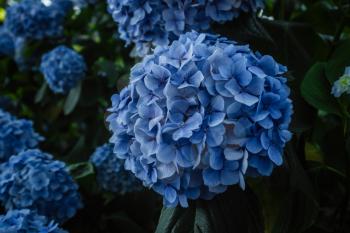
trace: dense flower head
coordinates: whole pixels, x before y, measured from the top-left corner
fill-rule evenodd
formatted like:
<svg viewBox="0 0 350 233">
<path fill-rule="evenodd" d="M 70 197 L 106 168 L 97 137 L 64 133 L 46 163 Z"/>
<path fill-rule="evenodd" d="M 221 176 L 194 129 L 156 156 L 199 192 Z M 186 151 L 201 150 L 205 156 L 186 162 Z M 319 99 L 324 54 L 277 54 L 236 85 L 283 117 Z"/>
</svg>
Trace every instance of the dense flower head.
<svg viewBox="0 0 350 233">
<path fill-rule="evenodd" d="M 39 134 L 34 131 L 33 126 L 33 122 L 29 120 L 23 119 L 18 119 L 10 114 L 0 109 L 0 163 L 8 160 L 10 156 L 14 155 L 28 149 L 36 148 L 40 142 L 44 139 Z"/>
<path fill-rule="evenodd" d="M 83 206 L 78 191 L 78 186 L 68 172 L 66 165 L 62 162 L 53 159 L 51 155 L 42 152 L 38 150 L 28 150 L 11 157 L 9 161 L 0 165 L 0 200 L 7 210 L 27 208 L 38 212 L 38 214 L 46 216 L 59 222 L 62 222 L 74 216 L 77 210 Z"/>
<path fill-rule="evenodd" d="M 112 96 L 112 106 L 109 110 L 110 114 L 107 119 L 110 130 L 114 133 L 109 141 L 115 144 L 114 151 L 119 158 L 125 160 L 125 167 L 132 172 L 148 186 L 164 196 L 164 205 L 169 206 L 188 206 L 187 199 L 210 199 L 216 194 L 224 192 L 231 185 L 238 184 L 244 189 L 246 175 L 259 176 L 267 176 L 271 174 L 274 167 L 282 164 L 283 147 L 292 136 L 288 129 L 291 120 L 292 104 L 289 98 L 290 91 L 283 76 L 286 71 L 285 67 L 279 64 L 270 56 L 253 53 L 249 48 L 215 35 L 191 32 L 182 35 L 168 47 L 157 47 L 152 55 L 146 56 L 141 63 L 134 66 L 131 71 L 130 84 L 119 93 Z"/>
<path fill-rule="evenodd" d="M 85 63 L 84 58 L 79 54 L 73 50 L 65 46 L 59 46 L 54 49 L 48 53 L 44 54 L 41 60 L 40 70 L 52 91 L 56 93 L 67 93 L 71 89 L 75 87 L 81 80 L 85 78 L 87 67 Z"/>
<path fill-rule="evenodd" d="M 2 25 L 0 28 L 0 57 L 1 55 L 6 56 L 13 56 L 15 52 L 15 43 L 14 38 L 10 32 L 6 30 Z"/>
<path fill-rule="evenodd" d="M 221 23 L 232 19 L 238 17 L 241 12 L 255 12 L 264 6 L 263 0 L 184 0 L 107 0 L 108 4 L 108 9 L 113 17 L 114 21 L 118 23 L 119 36 L 129 44 L 132 42 L 136 44 L 136 55 L 142 56 L 150 51 L 151 44 L 156 45 L 164 45 L 168 43 L 169 39 L 177 38 L 181 34 L 187 31 L 195 30 L 200 31 L 208 30 L 210 23 L 214 21 Z"/>
<path fill-rule="evenodd" d="M 39 215 L 35 212 L 28 209 L 22 209 L 20 210 L 12 210 L 8 211 L 5 215 L 0 215 L 0 233 L 67 233 L 67 232 L 59 228 L 57 223 L 50 221 L 44 216 Z"/>
<path fill-rule="evenodd" d="M 91 159 L 90 159 L 96 169 L 97 175 L 97 180 L 101 188 L 107 191 L 123 194 L 127 193 L 141 191 L 142 187 L 138 180 L 133 176 L 131 172 L 124 170 L 124 161 L 120 160 L 113 152 L 113 144 L 105 144 L 95 149 L 97 150 L 92 154 Z"/>
<path fill-rule="evenodd" d="M 350 67 L 346 67 L 343 77 L 342 75 L 338 80 L 334 82 L 331 93 L 336 97 L 338 98 L 339 97 L 343 94 L 346 93 L 346 94 L 350 94 Z"/>
<path fill-rule="evenodd" d="M 63 32 L 63 28 L 64 18 L 66 13 L 63 7 L 59 4 L 54 4 L 46 5 L 39 0 L 23 0 L 9 6 L 6 10 L 5 26 L 14 36 L 32 40 L 40 40 L 46 38 L 53 38 L 57 37 L 62 36 Z"/>
</svg>

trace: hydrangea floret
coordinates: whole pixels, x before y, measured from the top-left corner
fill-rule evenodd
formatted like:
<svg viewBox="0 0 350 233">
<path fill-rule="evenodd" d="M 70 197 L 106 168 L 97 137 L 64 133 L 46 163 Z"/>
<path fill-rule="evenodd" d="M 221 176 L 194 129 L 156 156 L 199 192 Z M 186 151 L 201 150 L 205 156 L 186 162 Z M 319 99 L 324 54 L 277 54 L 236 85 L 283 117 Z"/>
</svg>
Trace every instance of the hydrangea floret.
<svg viewBox="0 0 350 233">
<path fill-rule="evenodd" d="M 68 233 L 58 227 L 58 224 L 53 221 L 50 221 L 44 216 L 39 215 L 35 212 L 28 209 L 23 209 L 19 210 L 12 210 L 8 211 L 5 215 L 0 215 L 0 232 L 5 233 Z"/>
<path fill-rule="evenodd" d="M 0 27 L 0 56 L 13 56 L 15 52 L 15 43 L 14 38 L 10 32 L 4 27 L 2 27 L 4 26 Z"/>
<path fill-rule="evenodd" d="M 29 120 L 23 119 L 18 119 L 10 114 L 0 109 L 0 163 L 8 160 L 10 156 L 11 156 L 24 151 L 28 149 L 36 148 L 40 142 L 44 138 L 34 131 L 33 126 L 33 122 Z"/>
<path fill-rule="evenodd" d="M 216 22 L 223 23 L 239 16 L 240 12 L 255 12 L 264 6 L 263 0 L 196 0 L 192 1 L 186 0 L 108 0 L 108 9 L 114 20 L 118 25 L 119 36 L 129 44 L 134 42 L 136 46 L 136 55 L 142 56 L 150 51 L 151 45 L 164 45 L 184 32 L 193 30 L 202 31 L 208 30 L 211 22 Z"/>
<path fill-rule="evenodd" d="M 292 103 L 289 97 L 290 91 L 283 76 L 287 69 L 278 63 L 270 56 L 252 52 L 248 47 L 215 35 L 192 32 L 182 35 L 168 47 L 157 47 L 152 55 L 146 56 L 141 63 L 134 66 L 131 71 L 130 84 L 119 93 L 112 96 L 112 106 L 109 110 L 110 114 L 107 119 L 110 129 L 113 133 L 110 142 L 115 144 L 114 153 L 121 159 L 125 159 L 125 167 L 136 175 L 147 186 L 164 196 L 164 205 L 175 206 L 179 204 L 184 207 L 188 206 L 188 199 L 208 199 L 226 190 L 228 186 L 238 184 L 245 189 L 245 175 L 260 176 L 269 176 L 275 167 L 283 164 L 283 148 L 292 135 L 288 129 L 291 120 Z"/>
<path fill-rule="evenodd" d="M 78 209 L 82 207 L 81 199 L 78 190 L 78 186 L 68 172 L 66 165 L 62 162 L 53 159 L 51 155 L 42 152 L 38 150 L 28 150 L 10 158 L 9 161 L 0 165 L 0 200 L 7 210 L 27 208 L 38 212 L 38 214 L 46 216 L 50 219 L 54 219 L 58 222 L 62 222 L 74 216 Z"/>
<path fill-rule="evenodd" d="M 78 85 L 81 80 L 85 78 L 86 74 L 87 67 L 83 57 L 79 54 L 73 50 L 63 45 L 57 47 L 48 53 L 44 54 L 41 60 L 40 70 L 49 86 L 52 91 L 56 93 L 60 93 L 64 94 L 68 92 L 73 88 Z"/>
<path fill-rule="evenodd" d="M 336 81 L 334 83 L 331 91 L 332 95 L 338 98 L 339 97 L 343 94 L 346 93 L 346 94 L 350 94 L 350 67 L 346 67 L 343 76 L 342 76 Z"/>
<path fill-rule="evenodd" d="M 6 11 L 5 27 L 15 36 L 24 38 L 30 40 L 40 40 L 46 38 L 54 38 L 59 37 L 63 35 L 63 25 L 66 12 L 65 12 L 64 8 L 57 4 L 46 5 L 41 2 L 43 1 L 35 0 L 22 0 L 22 1 L 14 3 L 7 8 Z"/>
<path fill-rule="evenodd" d="M 135 177 L 131 172 L 124 169 L 124 161 L 119 159 L 113 152 L 113 145 L 108 143 L 96 148 L 90 159 L 96 170 L 98 183 L 102 189 L 112 192 L 121 194 L 122 195 L 127 193 L 141 191 L 142 187 L 141 183 Z"/>
</svg>

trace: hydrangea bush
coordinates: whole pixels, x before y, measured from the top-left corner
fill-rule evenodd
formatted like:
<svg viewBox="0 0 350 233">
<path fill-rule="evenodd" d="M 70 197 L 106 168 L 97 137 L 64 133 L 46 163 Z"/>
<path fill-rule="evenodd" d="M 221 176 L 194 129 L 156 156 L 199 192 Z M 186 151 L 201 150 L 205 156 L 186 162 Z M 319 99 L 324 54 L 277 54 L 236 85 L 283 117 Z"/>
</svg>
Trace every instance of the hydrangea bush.
<svg viewBox="0 0 350 233">
<path fill-rule="evenodd" d="M 108 119 L 113 136 L 110 141 L 115 144 L 114 151 L 120 159 L 125 159 L 126 168 L 130 170 L 147 185 L 164 196 L 164 205 L 175 206 L 179 203 L 184 207 L 188 206 L 187 200 L 200 198 L 209 199 L 218 193 L 224 192 L 229 185 L 239 184 L 244 190 L 246 175 L 270 175 L 274 167 L 282 165 L 284 144 L 292 137 L 288 129 L 291 120 L 292 106 L 289 96 L 290 92 L 283 74 L 288 70 L 277 62 L 270 56 L 254 53 L 247 47 L 214 35 L 191 32 L 181 36 L 168 47 L 157 47 L 154 52 L 131 70 L 130 84 L 118 94 L 112 96 L 112 107 L 108 110 L 111 114 Z"/>
<path fill-rule="evenodd" d="M 197 30 L 201 31 L 208 30 L 211 22 L 216 22 L 223 23 L 239 16 L 240 12 L 254 12 L 263 7 L 263 0 L 199 0 L 192 1 L 184 0 L 134 0 L 130 1 L 124 0 L 108 0 L 108 9 L 114 19 L 118 24 L 119 37 L 128 43 L 135 43 L 136 47 L 136 54 L 141 56 L 148 53 L 151 45 L 164 45 L 186 31 Z"/>
<path fill-rule="evenodd" d="M 39 0 L 22 0 L 21 2 L 15 3 L 8 7 L 6 11 L 6 15 L 5 26 L 14 36 L 18 37 L 22 37 L 26 39 L 33 40 L 40 40 L 46 38 L 54 38 L 59 37 L 63 35 L 63 28 L 64 18 L 66 13 L 64 8 L 56 1 L 52 4 L 46 5 Z"/>
<path fill-rule="evenodd" d="M 59 228 L 57 224 L 53 221 L 49 221 L 45 216 L 38 215 L 38 214 L 28 209 L 23 209 L 21 210 L 12 210 L 8 211 L 5 215 L 0 215 L 0 232 L 5 233 L 67 233 L 67 232 Z"/>
<path fill-rule="evenodd" d="M 44 153 L 39 150 L 28 150 L 11 157 L 9 161 L 0 165 L 0 200 L 7 210 L 27 208 L 37 211 L 38 214 L 46 216 L 59 222 L 62 222 L 74 216 L 78 209 L 82 207 L 80 195 L 78 192 L 78 186 L 68 172 L 66 165 L 62 162 L 53 159 L 51 155 Z"/>
<path fill-rule="evenodd" d="M 90 159 L 96 169 L 97 175 L 97 181 L 101 188 L 107 191 L 123 194 L 140 191 L 142 187 L 138 180 L 128 171 L 124 171 L 124 161 L 120 160 L 113 152 L 113 144 L 104 144 L 96 149 L 92 155 Z"/>
<path fill-rule="evenodd" d="M 65 46 L 59 46 L 51 51 L 43 55 L 41 62 L 40 69 L 46 81 L 53 92 L 58 93 L 66 93 L 77 85 L 81 80 L 85 78 L 87 68 L 83 57 L 79 54 L 73 50 Z"/>
<path fill-rule="evenodd" d="M 19 119 L 0 109 L 0 163 L 8 160 L 11 156 L 24 151 L 28 149 L 36 148 L 40 142 L 44 138 L 34 131 L 33 126 L 33 122 L 29 120 L 23 119 Z"/>
</svg>

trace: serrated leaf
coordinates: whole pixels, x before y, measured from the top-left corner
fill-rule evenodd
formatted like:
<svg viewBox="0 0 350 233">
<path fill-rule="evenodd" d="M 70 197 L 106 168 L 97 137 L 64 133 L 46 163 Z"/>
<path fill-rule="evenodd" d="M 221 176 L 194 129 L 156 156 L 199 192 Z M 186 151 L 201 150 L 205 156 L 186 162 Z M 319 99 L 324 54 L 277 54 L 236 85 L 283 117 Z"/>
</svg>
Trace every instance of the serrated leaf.
<svg viewBox="0 0 350 233">
<path fill-rule="evenodd" d="M 64 114 L 67 115 L 71 113 L 73 111 L 77 104 L 79 100 L 81 92 L 81 85 L 82 87 L 81 81 L 76 87 L 71 90 L 70 91 L 66 99 L 64 106 Z"/>
<path fill-rule="evenodd" d="M 48 83 L 44 82 L 37 93 L 35 97 L 35 103 L 38 103 L 42 101 L 45 95 L 47 88 L 47 84 Z"/>
<path fill-rule="evenodd" d="M 325 75 L 325 63 L 317 63 L 311 67 L 307 73 L 301 85 L 301 92 L 304 99 L 311 105 L 317 109 L 322 110 L 328 113 L 333 113 L 341 116 L 341 110 L 338 103 L 335 99 L 331 94 L 331 86 L 327 79 Z"/>
<path fill-rule="evenodd" d="M 69 165 L 68 170 L 69 168 L 70 173 L 76 180 L 81 179 L 94 174 L 94 170 L 93 165 L 89 162 L 80 162 L 82 163 L 77 163 Z"/>
<path fill-rule="evenodd" d="M 344 73 L 346 67 L 350 65 L 350 40 L 346 40 L 338 45 L 332 55 L 330 60 L 329 61 L 326 66 L 325 73 L 327 78 L 331 84 L 332 84 L 341 77 Z"/>
</svg>

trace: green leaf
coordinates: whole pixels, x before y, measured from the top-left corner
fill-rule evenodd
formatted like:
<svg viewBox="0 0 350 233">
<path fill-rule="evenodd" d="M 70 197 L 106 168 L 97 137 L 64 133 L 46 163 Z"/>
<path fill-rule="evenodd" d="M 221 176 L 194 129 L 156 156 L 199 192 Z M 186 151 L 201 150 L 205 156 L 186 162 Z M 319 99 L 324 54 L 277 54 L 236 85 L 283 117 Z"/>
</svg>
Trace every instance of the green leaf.
<svg viewBox="0 0 350 233">
<path fill-rule="evenodd" d="M 38 103 L 42 101 L 45 95 L 47 88 L 47 83 L 45 82 L 44 81 L 41 87 L 37 93 L 35 97 L 35 103 Z"/>
<path fill-rule="evenodd" d="M 331 94 L 331 86 L 324 74 L 325 68 L 325 63 L 317 63 L 312 66 L 305 76 L 305 77 L 301 85 L 301 91 L 302 95 L 307 102 L 318 110 L 322 110 L 328 113 L 332 113 L 337 114 L 341 116 L 341 110 L 335 98 Z"/>
<path fill-rule="evenodd" d="M 243 191 L 237 186 L 229 188 L 224 194 L 219 195 L 210 201 L 198 200 L 192 203 L 188 208 L 184 209 L 180 207 L 172 208 L 163 208 L 156 232 L 157 233 L 224 233 L 238 232 L 243 233 L 262 233 L 264 230 L 261 208 L 259 203 L 253 192 L 249 189 Z"/>
<path fill-rule="evenodd" d="M 69 165 L 68 169 L 69 169 L 71 175 L 77 180 L 85 178 L 94 174 L 94 170 L 93 165 L 89 162 L 80 162 L 82 163 L 77 163 Z"/>
<path fill-rule="evenodd" d="M 81 92 L 81 85 L 82 87 L 81 81 L 77 86 L 70 91 L 66 99 L 64 106 L 64 114 L 67 115 L 71 113 L 73 111 L 77 104 L 79 100 Z"/>
<path fill-rule="evenodd" d="M 330 83 L 332 84 L 341 77 L 344 73 L 346 67 L 350 65 L 350 40 L 346 40 L 339 44 L 336 48 L 331 57 L 331 58 L 326 66 L 326 71 L 325 69 L 326 76 Z"/>
</svg>

